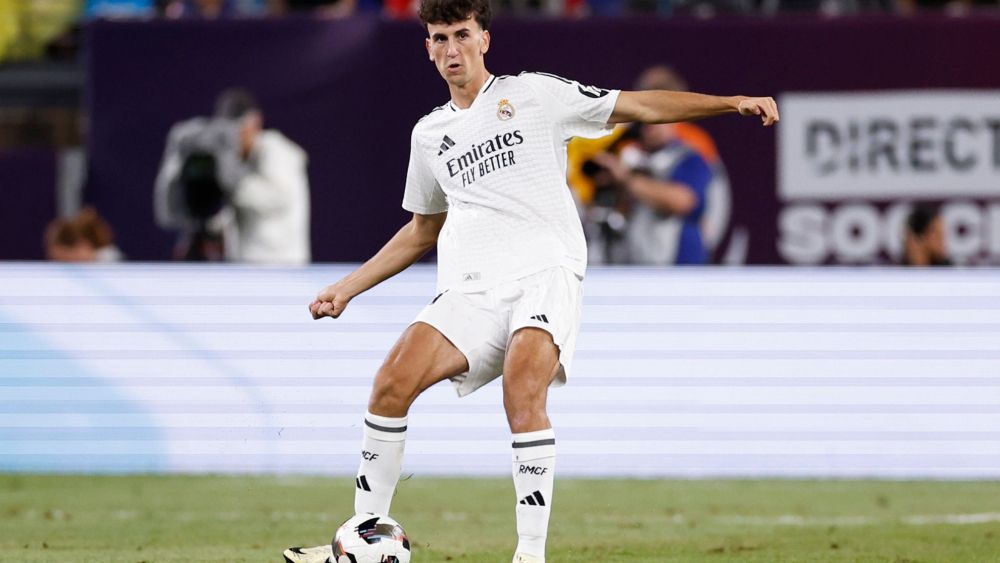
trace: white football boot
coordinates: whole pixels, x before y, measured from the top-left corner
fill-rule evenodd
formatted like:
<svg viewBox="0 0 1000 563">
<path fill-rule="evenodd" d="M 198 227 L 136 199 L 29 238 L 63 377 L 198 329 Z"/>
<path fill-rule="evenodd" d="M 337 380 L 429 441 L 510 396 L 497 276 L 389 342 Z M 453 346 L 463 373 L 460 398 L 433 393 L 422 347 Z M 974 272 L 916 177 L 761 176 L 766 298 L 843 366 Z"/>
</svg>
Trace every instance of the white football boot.
<svg viewBox="0 0 1000 563">
<path fill-rule="evenodd" d="M 515 554 L 513 559 L 513 563 L 544 563 L 544 559 L 539 557 L 522 553 Z"/>
<path fill-rule="evenodd" d="M 306 548 L 298 547 L 294 547 L 287 549 L 283 552 L 285 563 L 329 563 L 332 556 L 332 544 L 326 545 Z"/>
</svg>

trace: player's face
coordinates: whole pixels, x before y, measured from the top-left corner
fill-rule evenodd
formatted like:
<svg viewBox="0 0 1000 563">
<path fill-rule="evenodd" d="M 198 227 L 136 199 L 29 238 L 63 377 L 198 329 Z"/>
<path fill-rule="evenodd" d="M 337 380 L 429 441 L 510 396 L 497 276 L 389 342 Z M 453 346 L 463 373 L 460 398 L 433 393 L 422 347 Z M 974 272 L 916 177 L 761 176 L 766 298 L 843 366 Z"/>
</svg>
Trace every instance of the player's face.
<svg viewBox="0 0 1000 563">
<path fill-rule="evenodd" d="M 489 32 L 482 30 L 477 21 L 471 16 L 464 21 L 451 24 L 428 24 L 428 37 L 425 42 L 430 59 L 434 62 L 441 76 L 451 85 L 461 87 L 481 75 L 484 69 L 484 54 L 488 51 L 490 40 Z"/>
</svg>

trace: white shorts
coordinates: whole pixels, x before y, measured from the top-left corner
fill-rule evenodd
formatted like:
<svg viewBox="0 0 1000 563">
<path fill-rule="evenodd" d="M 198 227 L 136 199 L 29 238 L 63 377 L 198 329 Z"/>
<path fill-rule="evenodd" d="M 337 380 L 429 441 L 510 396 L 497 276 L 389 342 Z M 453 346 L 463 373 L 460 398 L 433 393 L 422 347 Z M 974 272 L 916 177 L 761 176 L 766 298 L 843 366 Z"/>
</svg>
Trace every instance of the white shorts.
<svg viewBox="0 0 1000 563">
<path fill-rule="evenodd" d="M 501 376 L 506 351 L 515 332 L 523 327 L 537 327 L 550 333 L 559 350 L 560 367 L 552 386 L 565 384 L 575 349 L 582 309 L 582 280 L 568 268 L 553 267 L 520 279 L 498 285 L 485 291 L 470 293 L 448 290 L 439 295 L 418 314 L 414 321 L 429 324 L 440 332 L 465 355 L 469 365 L 469 371 L 451 378 L 459 396 L 465 396 Z"/>
</svg>

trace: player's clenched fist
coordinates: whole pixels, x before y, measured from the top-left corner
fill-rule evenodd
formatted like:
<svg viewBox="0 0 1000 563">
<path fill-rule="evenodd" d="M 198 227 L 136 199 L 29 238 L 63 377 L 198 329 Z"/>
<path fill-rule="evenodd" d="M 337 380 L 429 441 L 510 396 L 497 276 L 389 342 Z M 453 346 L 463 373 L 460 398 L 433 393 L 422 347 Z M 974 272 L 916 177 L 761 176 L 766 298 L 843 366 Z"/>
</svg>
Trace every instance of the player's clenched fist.
<svg viewBox="0 0 1000 563">
<path fill-rule="evenodd" d="M 319 293 L 314 301 L 310 303 L 309 308 L 311 314 L 314 320 L 326 317 L 336 318 L 340 316 L 346 307 L 351 298 L 338 284 L 332 284 Z"/>
<path fill-rule="evenodd" d="M 772 97 L 757 97 L 755 98 L 746 98 L 740 101 L 738 106 L 738 110 L 741 115 L 746 116 L 757 115 L 761 117 L 764 126 L 769 126 L 780 120 L 780 118 L 776 102 Z"/>
</svg>

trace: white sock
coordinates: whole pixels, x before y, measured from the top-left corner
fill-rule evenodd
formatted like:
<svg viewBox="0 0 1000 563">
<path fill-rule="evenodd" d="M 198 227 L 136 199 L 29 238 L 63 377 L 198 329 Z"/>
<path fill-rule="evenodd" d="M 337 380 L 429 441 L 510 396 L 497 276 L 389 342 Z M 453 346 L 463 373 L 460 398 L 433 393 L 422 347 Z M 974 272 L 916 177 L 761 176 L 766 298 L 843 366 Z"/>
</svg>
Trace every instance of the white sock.
<svg viewBox="0 0 1000 563">
<path fill-rule="evenodd" d="M 552 499 L 555 462 L 555 441 L 553 429 L 514 434 L 512 447 L 513 453 L 513 478 L 517 500 L 516 513 L 518 540 L 517 552 L 544 558 L 546 539 Z"/>
<path fill-rule="evenodd" d="M 367 412 L 365 418 L 363 431 L 362 458 L 356 478 L 355 503 L 355 513 L 364 513 L 369 512 L 388 516 L 393 495 L 401 473 L 407 423 L 407 417 L 397 418 L 384 417 Z"/>
</svg>

